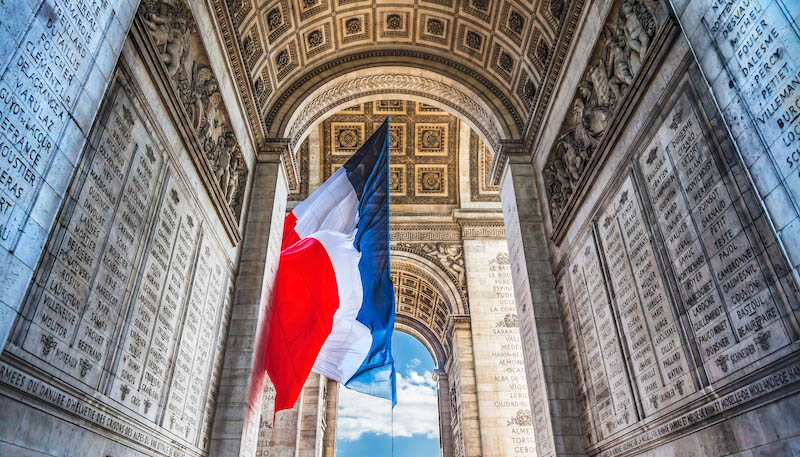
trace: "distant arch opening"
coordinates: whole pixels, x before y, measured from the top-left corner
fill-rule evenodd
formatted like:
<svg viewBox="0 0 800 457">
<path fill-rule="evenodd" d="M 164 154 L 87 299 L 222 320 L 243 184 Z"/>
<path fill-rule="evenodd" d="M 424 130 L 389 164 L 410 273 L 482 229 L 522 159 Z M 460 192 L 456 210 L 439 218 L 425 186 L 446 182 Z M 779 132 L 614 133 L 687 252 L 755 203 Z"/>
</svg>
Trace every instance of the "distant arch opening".
<svg viewBox="0 0 800 457">
<path fill-rule="evenodd" d="M 438 397 L 439 393 L 436 361 L 425 344 L 403 326 L 398 326 L 393 335 L 392 342 L 397 374 L 397 404 L 393 410 L 390 402 L 346 389 L 339 389 L 336 436 L 336 457 L 360 457 L 367 455 L 378 457 L 432 457 L 441 455 Z"/>
</svg>

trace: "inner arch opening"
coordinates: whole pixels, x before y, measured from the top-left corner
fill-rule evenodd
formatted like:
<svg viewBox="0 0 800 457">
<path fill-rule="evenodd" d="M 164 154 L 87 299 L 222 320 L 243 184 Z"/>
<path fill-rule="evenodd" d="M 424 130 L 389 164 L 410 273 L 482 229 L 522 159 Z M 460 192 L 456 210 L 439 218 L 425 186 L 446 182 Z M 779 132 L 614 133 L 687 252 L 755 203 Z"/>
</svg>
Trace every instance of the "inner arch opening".
<svg viewBox="0 0 800 457">
<path fill-rule="evenodd" d="M 392 338 L 393 351 L 397 373 L 397 404 L 392 412 L 391 402 L 347 389 L 339 389 L 336 436 L 336 457 L 360 457 L 367 455 L 374 457 L 434 457 L 440 455 L 440 437 L 438 395 L 438 384 L 435 377 L 436 364 L 426 345 L 401 326 L 396 328 Z"/>
</svg>

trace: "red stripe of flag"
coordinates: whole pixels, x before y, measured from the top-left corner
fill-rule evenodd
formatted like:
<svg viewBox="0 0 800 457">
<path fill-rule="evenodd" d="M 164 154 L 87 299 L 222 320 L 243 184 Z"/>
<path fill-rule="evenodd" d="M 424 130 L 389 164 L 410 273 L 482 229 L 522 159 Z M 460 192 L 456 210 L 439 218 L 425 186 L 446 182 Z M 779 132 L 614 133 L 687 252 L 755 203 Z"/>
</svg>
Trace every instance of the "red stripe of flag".
<svg viewBox="0 0 800 457">
<path fill-rule="evenodd" d="M 267 338 L 266 369 L 276 389 L 275 411 L 292 408 L 301 391 L 322 346 L 331 332 L 334 314 L 340 305 L 335 273 L 327 252 L 321 243 L 313 238 L 308 238 L 290 244 L 281 253 L 273 298 L 273 306 Z M 284 236 L 284 244 L 292 236 L 299 238 L 293 229 L 297 219 L 291 214 L 286 218 Z"/>
</svg>

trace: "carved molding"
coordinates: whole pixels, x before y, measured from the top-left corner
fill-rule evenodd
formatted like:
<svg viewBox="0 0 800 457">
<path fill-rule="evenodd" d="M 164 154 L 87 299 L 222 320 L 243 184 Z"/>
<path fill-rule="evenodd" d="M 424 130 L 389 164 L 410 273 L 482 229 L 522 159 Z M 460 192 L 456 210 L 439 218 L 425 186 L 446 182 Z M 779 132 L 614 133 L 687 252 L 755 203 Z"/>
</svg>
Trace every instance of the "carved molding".
<svg viewBox="0 0 800 457">
<path fill-rule="evenodd" d="M 497 221 L 460 221 L 462 239 L 506 239 L 505 226 L 503 220 Z"/>
<path fill-rule="evenodd" d="M 556 238 L 560 238 L 567 220 L 586 186 L 587 178 L 600 160 L 603 151 L 608 149 L 613 131 L 621 124 L 628 108 L 633 105 L 632 101 L 638 94 L 638 88 L 654 55 L 669 27 L 666 8 L 655 0 L 621 0 L 612 8 L 601 36 L 596 43 L 589 62 L 577 87 L 568 112 L 545 163 L 543 171 L 544 186 Z"/>
<path fill-rule="evenodd" d="M 219 88 L 219 82 L 213 72 L 190 10 L 182 0 L 159 2 L 148 0 L 141 4 L 136 16 L 133 31 L 134 39 L 148 62 L 153 77 L 162 83 L 157 85 L 162 91 L 162 99 L 167 105 L 178 127 L 185 135 L 184 141 L 188 151 L 227 231 L 234 243 L 240 241 L 239 222 L 249 170 L 230 122 Z"/>
<path fill-rule="evenodd" d="M 460 226 L 456 223 L 446 223 L 421 225 L 417 223 L 410 224 L 395 223 L 391 224 L 390 241 L 395 242 L 436 241 L 461 241 Z"/>
<path fill-rule="evenodd" d="M 499 148 L 502 136 L 496 125 L 493 114 L 489 112 L 470 95 L 448 84 L 422 76 L 397 73 L 366 75 L 359 78 L 349 79 L 314 96 L 294 119 L 288 129 L 288 136 L 296 146 L 303 136 L 320 118 L 353 100 L 360 97 L 385 94 L 412 95 L 436 101 L 454 110 L 472 122 L 488 140 L 494 150 Z"/>
</svg>

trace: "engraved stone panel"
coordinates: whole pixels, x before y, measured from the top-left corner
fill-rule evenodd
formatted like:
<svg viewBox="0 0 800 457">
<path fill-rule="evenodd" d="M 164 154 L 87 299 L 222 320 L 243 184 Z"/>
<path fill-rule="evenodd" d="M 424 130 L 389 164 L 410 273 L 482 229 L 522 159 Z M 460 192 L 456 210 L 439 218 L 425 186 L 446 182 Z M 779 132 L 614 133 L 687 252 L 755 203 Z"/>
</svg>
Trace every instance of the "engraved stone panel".
<svg viewBox="0 0 800 457">
<path fill-rule="evenodd" d="M 0 272 L 0 287 L 4 292 L 0 298 L 0 349 L 4 345 L 20 310 L 27 289 L 41 256 L 58 209 L 65 197 L 89 128 L 94 120 L 124 37 L 123 31 L 134 13 L 127 3 L 107 1 L 90 5 L 68 0 L 42 1 L 6 1 L 0 4 L 0 154 Z"/>
<path fill-rule="evenodd" d="M 778 309 L 778 301 L 768 286 L 768 281 L 758 259 L 763 249 L 751 243 L 737 207 L 739 197 L 730 190 L 723 179 L 711 150 L 715 146 L 705 138 L 700 119 L 688 92 L 684 92 L 654 136 L 638 158 L 647 190 L 657 218 L 663 222 L 658 228 L 664 238 L 668 254 L 706 370 L 711 380 L 717 380 L 788 344 L 789 338 Z"/>
<path fill-rule="evenodd" d="M 55 230 L 49 236 L 44 257 L 23 310 L 27 319 L 18 319 L 12 341 L 6 346 L 1 369 L 31 371 L 30 364 L 53 377 L 35 380 L 36 390 L 2 380 L 4 384 L 53 408 L 67 421 L 87 420 L 121 439 L 129 439 L 162 455 L 200 455 L 206 447 L 215 400 L 230 307 L 232 273 L 229 255 L 217 237 L 225 232 L 218 218 L 207 220 L 173 151 L 166 148 L 164 136 L 125 64 L 120 64 L 79 163 L 79 171 L 70 184 L 67 202 L 58 213 Z"/>
<path fill-rule="evenodd" d="M 627 177 L 613 196 L 600 216 L 598 229 L 610 275 L 610 282 L 615 292 L 618 311 L 621 317 L 623 332 L 629 349 L 634 373 L 646 416 L 678 400 L 695 391 L 696 387 L 691 375 L 690 363 L 687 350 L 682 341 L 678 320 L 666 290 L 664 281 L 656 259 L 638 196 L 631 177 Z"/>
<path fill-rule="evenodd" d="M 135 271 L 132 259 L 143 242 L 146 218 L 155 198 L 153 190 L 163 165 L 163 156 L 149 137 L 139 116 L 134 113 L 130 96 L 118 85 L 112 93 L 109 107 L 99 121 L 100 127 L 97 137 L 88 148 L 85 171 L 75 179 L 69 193 L 71 198 L 59 219 L 58 235 L 50 245 L 38 282 L 44 286 L 34 294 L 29 313 L 32 317 L 22 345 L 27 351 L 96 388 L 111 347 Z"/>
<path fill-rule="evenodd" d="M 589 234 L 580 246 L 568 272 L 571 284 L 578 336 L 582 341 L 589 381 L 592 387 L 591 404 L 597 423 L 597 432 L 600 439 L 628 426 L 637 420 L 630 382 L 619 342 L 614 315 L 610 305 L 606 283 L 592 236 Z"/>
<path fill-rule="evenodd" d="M 169 183 L 165 189 L 155 221 L 154 229 L 142 276 L 131 307 L 130 323 L 122 339 L 122 351 L 115 370 L 110 395 L 124 405 L 155 422 L 159 411 L 153 406 L 161 404 L 164 395 L 163 388 L 169 377 L 170 360 L 186 305 L 187 289 L 190 276 L 190 260 L 194 258 L 199 227 L 192 220 L 193 209 L 188 203 L 185 196 L 174 183 Z"/>
<path fill-rule="evenodd" d="M 798 114 L 798 87 L 800 75 L 800 35 L 796 23 L 797 17 L 791 18 L 792 10 L 781 6 L 782 2 L 771 0 L 741 2 L 732 7 L 724 2 L 703 0 L 698 9 L 704 20 L 703 27 L 716 46 L 710 46 L 703 64 L 713 58 L 725 61 L 727 72 L 719 81 L 731 81 L 723 87 L 715 87 L 721 100 L 731 100 L 733 91 L 745 106 L 737 107 L 735 102 L 722 107 L 727 120 L 733 125 L 736 114 L 747 115 L 755 127 L 755 131 L 747 132 L 745 125 L 734 127 L 734 136 L 738 138 L 746 162 L 754 173 L 760 170 L 757 161 L 767 166 L 767 157 L 758 158 L 764 147 L 776 169 L 778 177 L 796 205 L 800 202 L 800 181 L 798 171 L 800 164 L 800 118 Z M 745 147 L 759 139 L 763 146 Z M 748 133 L 760 138 L 741 138 Z M 715 79 L 719 73 L 711 73 L 706 76 Z M 779 215 L 774 214 L 775 219 L 782 219 Z"/>
<path fill-rule="evenodd" d="M 532 414 L 521 344 L 519 323 L 506 241 L 502 240 L 464 240 L 467 271 L 467 284 L 469 293 L 476 377 L 478 385 L 478 402 L 483 455 L 501 455 L 532 456 L 536 454 Z"/>
<path fill-rule="evenodd" d="M 591 381 L 586 377 L 584 369 L 585 363 L 584 357 L 585 351 L 578 334 L 580 330 L 579 318 L 570 302 L 568 278 L 565 272 L 557 281 L 557 294 L 570 365 L 570 368 L 576 389 L 575 393 L 577 402 L 580 408 L 580 418 L 586 446 L 595 443 L 598 439 L 598 432 L 595 423 L 594 414 L 590 397 Z"/>
</svg>

